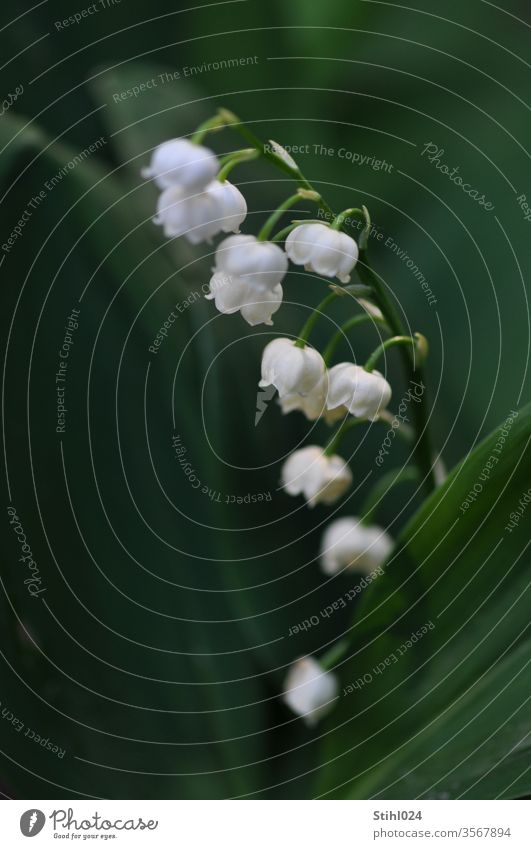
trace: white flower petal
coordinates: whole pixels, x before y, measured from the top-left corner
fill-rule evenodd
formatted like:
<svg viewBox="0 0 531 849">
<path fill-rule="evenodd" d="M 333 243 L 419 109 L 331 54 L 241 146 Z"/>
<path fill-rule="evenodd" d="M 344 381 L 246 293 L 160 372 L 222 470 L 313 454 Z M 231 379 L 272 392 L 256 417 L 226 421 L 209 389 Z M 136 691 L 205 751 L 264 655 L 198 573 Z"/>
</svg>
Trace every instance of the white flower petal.
<svg viewBox="0 0 531 849">
<path fill-rule="evenodd" d="M 307 395 L 295 394 L 288 394 L 278 400 L 283 414 L 298 410 L 304 413 L 307 419 L 311 421 L 315 421 L 321 417 L 330 415 L 326 410 L 326 401 L 328 386 L 328 378 L 326 372 L 315 386 Z"/>
<path fill-rule="evenodd" d="M 313 507 L 318 503 L 332 504 L 340 498 L 352 483 L 352 474 L 346 462 L 339 455 L 327 456 L 319 446 L 308 446 L 292 453 L 282 466 L 281 477 L 282 486 L 289 495 L 304 495 L 309 507 Z"/>
<path fill-rule="evenodd" d="M 290 232 L 286 240 L 285 247 L 286 252 L 291 261 L 298 265 L 302 265 L 308 270 L 326 277 L 337 277 L 344 283 L 350 279 L 350 273 L 356 264 L 359 253 L 357 244 L 351 237 L 340 231 L 332 230 L 328 225 L 319 223 L 310 223 L 300 225 Z"/>
<path fill-rule="evenodd" d="M 150 165 L 142 170 L 142 176 L 147 179 L 152 178 L 160 189 L 165 189 L 171 186 L 178 186 L 190 191 L 201 191 L 207 184 L 213 180 L 218 170 L 219 164 L 216 156 L 210 149 L 193 143 L 186 139 L 174 139 L 163 143 L 154 150 L 151 160 Z"/>
<path fill-rule="evenodd" d="M 237 289 L 239 296 L 239 306 L 233 312 L 240 309 L 244 319 L 252 326 L 262 323 L 272 325 L 271 316 L 279 309 L 283 296 L 281 282 L 287 269 L 288 263 L 284 253 L 278 246 L 267 242 L 259 242 L 255 236 L 241 234 L 228 237 L 219 244 L 215 256 L 214 274 L 210 282 L 211 294 L 207 298 L 215 297 L 215 285 L 224 280 Z"/>
<path fill-rule="evenodd" d="M 217 270 L 224 270 L 230 274 L 249 279 L 253 284 L 273 288 L 281 282 L 285 275 L 288 267 L 288 262 L 286 256 L 280 247 L 274 243 L 258 241 L 255 236 L 239 235 L 230 237 L 221 242 L 217 249 L 215 258 Z"/>
<path fill-rule="evenodd" d="M 256 289 L 244 281 L 242 281 L 246 287 L 247 291 L 246 303 L 242 306 L 241 311 L 242 316 L 250 326 L 255 326 L 262 323 L 268 325 L 273 325 L 271 317 L 281 306 L 283 295 L 283 290 L 281 285 L 279 284 L 272 289 Z"/>
<path fill-rule="evenodd" d="M 247 211 L 245 200 L 237 188 L 226 181 L 224 183 L 214 180 L 201 192 L 192 195 L 180 186 L 172 186 L 164 190 L 159 198 L 155 223 L 163 225 L 165 235 L 171 237 L 183 236 L 193 244 L 211 240 L 213 236 L 223 231 L 237 230 L 245 218 Z"/>
<path fill-rule="evenodd" d="M 358 418 L 373 420 L 377 419 L 379 415 L 387 406 L 391 398 L 392 391 L 390 385 L 378 371 L 367 372 L 363 367 L 351 363 L 345 362 L 332 367 L 329 371 L 329 389 L 327 403 L 327 409 L 332 410 L 340 406 L 345 406 L 351 414 Z"/>
<path fill-rule="evenodd" d="M 281 398 L 287 395 L 294 394 L 307 395 L 325 375 L 325 366 L 324 361 L 318 351 L 308 346 L 300 347 L 296 345 L 295 341 L 284 338 L 278 338 L 269 343 L 264 350 L 262 358 L 262 378 L 259 385 L 263 387 L 273 384 L 277 389 Z"/>
<path fill-rule="evenodd" d="M 322 538 L 320 560 L 322 570 L 327 574 L 334 574 L 348 568 L 369 573 L 380 567 L 388 557 L 393 547 L 393 540 L 381 527 L 374 525 L 367 526 L 362 524 L 358 517 L 342 518 L 331 523 L 325 531 Z"/>
<path fill-rule="evenodd" d="M 309 656 L 297 660 L 290 668 L 286 677 L 284 685 L 283 700 L 293 712 L 302 717 L 308 725 L 313 726 L 316 722 L 330 711 L 338 697 L 339 685 L 337 677 L 331 672 L 325 671 L 316 659 Z"/>
<path fill-rule="evenodd" d="M 231 278 L 222 272 L 218 272 L 213 275 L 210 281 L 210 290 L 209 294 L 205 296 L 208 301 L 214 299 L 216 307 L 221 313 L 228 314 L 232 314 L 240 310 L 247 303 L 248 293 L 248 288 L 245 283 L 237 278 Z"/>
</svg>

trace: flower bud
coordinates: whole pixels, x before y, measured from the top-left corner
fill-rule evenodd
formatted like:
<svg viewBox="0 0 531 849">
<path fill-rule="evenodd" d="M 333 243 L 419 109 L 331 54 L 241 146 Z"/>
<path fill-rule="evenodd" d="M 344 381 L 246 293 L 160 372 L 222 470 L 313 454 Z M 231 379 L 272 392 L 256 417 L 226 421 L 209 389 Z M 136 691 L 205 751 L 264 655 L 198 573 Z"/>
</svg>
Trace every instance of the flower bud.
<svg viewBox="0 0 531 849">
<path fill-rule="evenodd" d="M 390 386 L 383 376 L 377 371 L 368 372 L 362 367 L 345 361 L 329 369 L 329 389 L 327 403 L 327 409 L 332 410 L 343 405 L 354 417 L 373 421 L 377 419 L 381 411 L 385 409 L 391 398 L 392 391 Z"/>
<path fill-rule="evenodd" d="M 338 697 L 339 685 L 337 677 L 331 672 L 325 671 L 317 660 L 310 656 L 299 659 L 292 664 L 286 676 L 282 698 L 286 704 L 293 712 L 302 717 L 308 726 L 313 726 L 332 709 L 334 703 Z"/>
<path fill-rule="evenodd" d="M 290 260 L 297 265 L 304 265 L 307 270 L 329 278 L 336 277 L 343 283 L 347 283 L 350 279 L 350 274 L 358 259 L 358 247 L 355 241 L 345 233 L 331 229 L 328 225 L 320 223 L 308 223 L 299 226 L 292 230 L 286 240 L 285 249 Z"/>
<path fill-rule="evenodd" d="M 317 503 L 332 504 L 340 498 L 352 483 L 352 474 L 345 460 L 337 455 L 327 456 L 320 446 L 308 446 L 292 453 L 287 459 L 282 467 L 281 478 L 282 486 L 287 493 L 294 496 L 302 494 L 305 498 L 309 507 L 314 507 Z"/>
<path fill-rule="evenodd" d="M 203 191 L 191 196 L 181 187 L 173 186 L 163 191 L 158 201 L 157 212 L 154 222 L 163 226 L 165 235 L 169 237 L 183 236 L 193 244 L 211 240 L 213 236 L 220 232 L 237 232 L 247 213 L 246 200 L 237 188 L 227 181 L 212 180 Z"/>
<path fill-rule="evenodd" d="M 328 525 L 322 537 L 320 558 L 321 568 L 326 574 L 333 575 L 347 568 L 354 570 L 368 573 L 380 567 L 388 557 L 394 545 L 393 540 L 381 527 L 374 525 L 367 526 L 363 525 L 358 517 L 340 518 Z"/>
<path fill-rule="evenodd" d="M 193 143 L 186 139 L 174 139 L 163 143 L 154 150 L 150 165 L 141 171 L 142 176 L 146 179 L 152 178 L 160 189 L 165 189 L 171 186 L 180 187 L 189 192 L 199 192 L 214 179 L 218 171 L 219 164 L 216 156 L 210 149 Z"/>
<path fill-rule="evenodd" d="M 210 281 L 210 293 L 205 297 L 209 300 L 215 299 L 216 308 L 223 313 L 230 314 L 240 311 L 244 319 L 252 326 L 262 323 L 272 325 L 271 317 L 280 307 L 283 295 L 281 282 L 287 270 L 287 260 L 281 248 L 272 243 L 259 241 L 252 235 L 229 236 L 219 244 L 216 251 L 214 273 Z"/>
<path fill-rule="evenodd" d="M 326 368 L 322 357 L 318 351 L 306 345 L 302 347 L 297 346 L 295 341 L 285 338 L 277 338 L 268 343 L 263 352 L 261 369 L 262 373 L 262 378 L 259 383 L 261 388 L 273 385 L 278 389 L 280 399 L 291 394 L 308 395 L 325 376 Z"/>
</svg>

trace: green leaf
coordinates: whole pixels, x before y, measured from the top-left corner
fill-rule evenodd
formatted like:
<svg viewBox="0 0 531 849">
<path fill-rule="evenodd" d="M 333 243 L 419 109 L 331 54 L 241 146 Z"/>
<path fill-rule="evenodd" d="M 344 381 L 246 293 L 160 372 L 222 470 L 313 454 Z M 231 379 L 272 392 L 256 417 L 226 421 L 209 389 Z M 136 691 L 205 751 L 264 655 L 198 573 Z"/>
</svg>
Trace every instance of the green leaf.
<svg viewBox="0 0 531 849">
<path fill-rule="evenodd" d="M 64 759 L 54 757 L 4 722 L 0 725 L 9 789 L 19 798 L 58 796 L 65 787 L 72 796 L 90 795 L 167 798 L 216 798 L 239 794 L 268 784 L 266 738 L 259 734 L 269 693 L 235 616 L 231 594 L 227 591 L 224 542 L 216 527 L 222 522 L 214 501 L 196 493 L 174 459 L 172 414 L 199 477 L 215 491 L 231 492 L 220 464 L 208 470 L 203 462 L 198 373 L 212 360 L 212 349 L 192 345 L 179 370 L 178 392 L 173 410 L 172 385 L 176 362 L 206 310 L 203 298 L 180 316 L 155 357 L 148 348 L 171 309 L 191 291 L 162 247 L 162 240 L 133 193 L 95 155 L 72 168 L 45 195 L 3 263 L 2 316 L 8 319 L 21 295 L 10 340 L 6 391 L 10 397 L 6 436 L 11 495 L 46 584 L 43 600 L 30 598 L 24 585 L 15 535 L 8 528 L 0 605 L 2 668 L 0 683 L 0 705 L 37 732 L 66 748 Z M 51 141 L 44 133 L 23 131 L 23 123 L 6 114 L 0 127 L 0 143 L 9 145 L 2 179 L 11 206 L 2 205 L 2 232 L 9 233 L 31 197 L 78 154 L 78 150 Z M 67 369 L 67 425 L 65 434 L 57 434 L 55 376 L 67 318 L 74 306 L 81 310 Z M 222 410 L 208 422 L 215 432 Z"/>
<path fill-rule="evenodd" d="M 529 530 L 531 406 L 512 414 L 449 477 L 443 486 L 424 504 L 399 539 L 383 576 L 370 585 L 350 629 L 351 651 L 339 670 L 343 692 L 326 725 L 318 793 L 341 798 L 476 797 L 511 796 L 531 790 L 531 771 L 525 769 L 530 727 L 529 699 L 531 644 L 525 638 L 529 625 Z M 511 527 L 511 516 L 521 512 L 521 518 Z"/>
</svg>

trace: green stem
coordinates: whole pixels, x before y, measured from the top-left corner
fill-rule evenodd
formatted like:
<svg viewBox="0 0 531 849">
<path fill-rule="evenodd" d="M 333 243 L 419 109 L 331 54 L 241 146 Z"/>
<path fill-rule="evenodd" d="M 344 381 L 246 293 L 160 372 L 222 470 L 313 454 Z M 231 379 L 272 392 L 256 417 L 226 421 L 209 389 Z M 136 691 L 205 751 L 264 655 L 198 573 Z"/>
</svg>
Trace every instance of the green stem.
<svg viewBox="0 0 531 849">
<path fill-rule="evenodd" d="M 414 443 L 415 439 L 415 432 L 413 428 L 409 426 L 406 422 L 400 421 L 397 415 L 386 410 L 380 412 L 377 421 L 384 423 L 391 427 L 396 432 L 397 436 L 411 447 Z M 398 421 L 398 426 L 394 423 Z"/>
<path fill-rule="evenodd" d="M 371 315 L 367 313 L 354 316 L 342 325 L 331 338 L 323 353 L 323 358 L 327 367 L 330 363 L 334 352 L 338 344 L 344 337 L 346 333 L 354 327 L 370 322 L 379 325 L 384 329 L 388 329 L 385 320 Z"/>
<path fill-rule="evenodd" d="M 327 652 L 319 660 L 320 666 L 326 671 L 333 669 L 343 658 L 347 653 L 349 649 L 349 643 L 346 639 L 338 642 Z"/>
<path fill-rule="evenodd" d="M 364 214 L 362 209 L 358 208 L 349 208 L 344 210 L 335 217 L 330 226 L 334 230 L 340 230 L 342 226 L 345 219 L 352 216 L 356 215 L 365 218 Z"/>
<path fill-rule="evenodd" d="M 295 228 L 304 224 L 319 223 L 323 223 L 317 219 L 305 219 L 301 220 L 292 220 L 291 224 L 287 226 L 274 235 L 269 241 L 276 242 L 283 241 L 288 234 Z"/>
<path fill-rule="evenodd" d="M 359 241 L 360 255 L 356 268 L 361 281 L 373 290 L 374 299 L 380 308 L 391 331 L 395 336 L 404 336 L 405 332 L 400 316 L 388 295 L 383 281 L 370 265 L 367 253 L 368 236 L 370 231 L 370 216 L 363 206 L 366 227 Z M 297 182 L 300 187 L 313 191 L 313 186 L 304 176 L 298 167 L 294 168 L 272 151 L 266 148 L 262 141 L 249 130 L 234 113 L 221 108 L 218 113 L 216 124 L 208 129 L 224 125 L 230 127 L 241 134 L 253 148 L 257 150 L 263 158 L 269 161 Z M 415 455 L 424 480 L 425 489 L 430 493 L 436 486 L 432 465 L 432 451 L 428 426 L 428 402 L 425 390 L 421 402 L 413 405 L 413 415 L 416 434 Z M 415 356 L 412 348 L 401 346 L 400 349 L 404 370 L 411 380 L 425 389 L 423 370 Z M 330 220 L 338 219 L 328 205 L 321 197 L 319 206 Z"/>
<path fill-rule="evenodd" d="M 338 294 L 351 296 L 355 299 L 367 299 L 373 301 L 374 299 L 374 293 L 372 287 L 366 285 L 362 283 L 343 285 L 332 283 L 329 287 L 339 290 Z"/>
<path fill-rule="evenodd" d="M 297 182 L 299 186 L 308 190 L 314 191 L 313 187 L 310 182 L 306 179 L 298 167 L 294 168 L 287 163 L 279 156 L 271 150 L 265 147 L 264 143 L 246 126 L 241 122 L 240 118 L 228 110 L 223 109 L 219 111 L 220 120 L 227 126 L 241 134 L 246 140 L 253 147 L 258 151 L 263 158 L 269 161 Z M 330 218 L 334 218 L 334 213 L 325 201 L 321 198 L 319 205 L 327 214 Z"/>
<path fill-rule="evenodd" d="M 414 452 L 417 459 L 417 464 L 424 480 L 424 487 L 428 493 L 434 490 L 436 485 L 433 468 L 433 454 L 428 425 L 429 410 L 427 395 L 425 389 L 423 369 L 419 362 L 415 359 L 413 349 L 409 346 L 399 348 L 405 374 L 409 376 L 412 381 L 424 387 L 424 392 L 420 402 L 412 405 L 412 413 L 416 435 L 416 440 Z M 403 325 L 398 313 L 388 295 L 383 281 L 370 265 L 366 249 L 360 251 L 360 255 L 356 268 L 361 281 L 372 288 L 375 301 L 380 308 L 393 334 L 398 336 L 405 335 Z"/>
<path fill-rule="evenodd" d="M 287 198 L 268 218 L 259 232 L 257 237 L 258 241 L 266 241 L 275 226 L 286 210 L 292 207 L 296 203 L 304 199 L 311 199 L 298 192 L 297 193 Z"/>
<path fill-rule="evenodd" d="M 367 250 L 360 250 L 360 254 L 356 266 L 356 270 L 361 281 L 372 289 L 374 298 L 386 319 L 394 335 L 404 335 L 402 323 L 398 313 L 387 293 L 385 285 L 380 277 L 372 268 L 368 259 Z"/>
<path fill-rule="evenodd" d="M 359 425 L 368 423 L 368 420 L 355 418 L 349 416 L 339 427 L 333 435 L 324 449 L 324 455 L 328 457 L 332 456 L 336 451 L 344 436 L 353 428 Z"/>
<path fill-rule="evenodd" d="M 416 338 L 409 336 L 395 336 L 392 338 L 384 341 L 375 349 L 366 362 L 364 367 L 367 372 L 373 371 L 379 359 L 387 349 L 395 346 L 402 345 L 416 346 Z"/>
<path fill-rule="evenodd" d="M 301 226 L 297 223 L 292 223 L 276 233 L 275 235 L 271 237 L 270 242 L 279 242 L 284 240 L 287 235 L 294 229 L 298 226 Z"/>
<path fill-rule="evenodd" d="M 329 304 L 337 298 L 337 294 L 333 292 L 327 295 L 317 306 L 304 324 L 298 337 L 295 343 L 295 346 L 304 348 L 307 341 L 313 328 L 317 321 Z"/>
<path fill-rule="evenodd" d="M 257 158 L 260 154 L 253 148 L 245 149 L 229 155 L 220 161 L 220 169 L 217 176 L 218 181 L 223 182 L 234 167 L 243 162 L 252 160 Z"/>
<path fill-rule="evenodd" d="M 418 481 L 420 476 L 419 469 L 413 466 L 398 469 L 393 469 L 379 479 L 362 505 L 360 512 L 362 524 L 367 525 L 372 523 L 376 511 L 381 501 L 393 486 L 408 482 Z"/>
<path fill-rule="evenodd" d="M 371 228 L 371 219 L 368 210 L 364 205 L 360 208 L 349 208 L 343 211 L 336 216 L 331 225 L 331 229 L 340 230 L 345 220 L 350 217 L 357 216 L 361 218 L 365 225 L 359 239 L 359 246 L 361 250 L 365 250 L 367 246 Z"/>
<path fill-rule="evenodd" d="M 201 144 L 205 137 L 209 132 L 222 129 L 226 122 L 221 114 L 218 114 L 213 117 L 200 124 L 197 129 L 191 137 L 190 141 L 195 144 Z"/>
</svg>

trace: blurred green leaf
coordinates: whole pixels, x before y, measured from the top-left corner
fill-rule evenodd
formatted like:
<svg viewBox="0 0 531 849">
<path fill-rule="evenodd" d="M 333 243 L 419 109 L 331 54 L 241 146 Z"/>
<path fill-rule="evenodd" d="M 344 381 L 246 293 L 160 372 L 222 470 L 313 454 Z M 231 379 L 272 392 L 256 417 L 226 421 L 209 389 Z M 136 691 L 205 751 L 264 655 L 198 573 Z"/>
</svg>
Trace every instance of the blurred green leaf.
<svg viewBox="0 0 531 849">
<path fill-rule="evenodd" d="M 384 575 L 371 585 L 363 599 L 351 628 L 352 653 L 340 666 L 343 694 L 329 719 L 323 744 L 323 769 L 318 784 L 319 792 L 334 796 L 402 798 L 433 795 L 448 798 L 482 792 L 486 798 L 531 790 L 531 776 L 520 774 L 530 727 L 528 663 L 531 659 L 530 642 L 522 643 L 529 626 L 529 515 L 512 529 L 509 520 L 529 488 L 531 406 L 527 406 L 488 437 L 449 477 L 443 486 L 423 505 L 399 539 Z M 412 634 L 424 632 L 406 644 Z"/>
<path fill-rule="evenodd" d="M 172 446 L 172 385 L 176 358 L 193 333 L 188 313 L 179 317 L 165 354 L 150 362 L 148 347 L 173 306 L 190 294 L 132 193 L 94 159 L 87 158 L 46 194 L 3 264 L 4 323 L 21 296 L 8 353 L 19 369 L 8 371 L 6 387 L 11 410 L 25 410 L 26 388 L 30 394 L 28 426 L 32 441 L 31 467 L 27 449 L 28 434 L 20 416 L 10 415 L 6 431 L 12 496 L 47 582 L 46 604 L 28 597 L 16 564 L 16 540 L 8 538 L 9 566 L 3 579 L 7 597 L 2 596 L 3 645 L 15 674 L 4 673 L 1 701 L 42 735 L 59 740 L 67 749 L 65 760 L 57 760 L 2 724 L 6 755 L 18 763 L 32 762 L 34 773 L 10 766 L 11 781 L 18 796 L 59 795 L 61 786 L 80 796 L 90 786 L 103 796 L 223 797 L 268 784 L 262 773 L 266 740 L 256 733 L 263 723 L 264 681 L 243 641 L 225 579 L 223 537 L 214 530 L 221 517 L 209 497 L 193 501 L 189 482 L 176 463 Z M 31 197 L 78 152 L 36 133 L 21 132 L 22 122 L 5 115 L 0 126 L 0 142 L 13 151 L 1 183 L 9 189 L 10 207 L 3 206 L 2 230 L 8 233 Z M 196 346 L 180 370 L 175 424 L 194 463 L 202 451 L 195 391 L 198 368 L 204 369 L 211 359 L 211 347 Z M 55 375 L 66 318 L 76 304 L 81 311 L 68 373 L 68 424 L 65 436 L 55 434 Z M 231 492 L 221 468 L 197 468 L 213 490 Z M 150 463 L 156 468 L 167 495 L 163 499 Z M 35 343 L 30 373 L 28 338 Z M 146 408 L 150 447 L 147 452 L 144 416 Z M 35 635 L 36 648 L 24 631 Z"/>
</svg>

